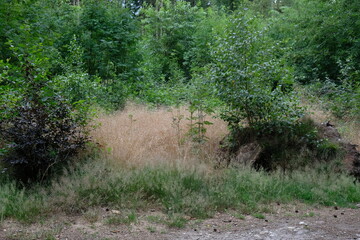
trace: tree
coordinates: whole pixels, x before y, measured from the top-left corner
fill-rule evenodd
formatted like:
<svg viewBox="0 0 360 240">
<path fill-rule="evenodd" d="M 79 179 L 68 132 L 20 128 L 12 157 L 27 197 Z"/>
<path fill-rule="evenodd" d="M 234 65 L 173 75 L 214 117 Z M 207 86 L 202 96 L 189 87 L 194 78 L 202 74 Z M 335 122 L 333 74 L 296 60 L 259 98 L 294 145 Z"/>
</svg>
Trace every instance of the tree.
<svg viewBox="0 0 360 240">
<path fill-rule="evenodd" d="M 342 67 L 350 58 L 354 65 L 357 71 L 360 65 L 359 58 L 360 50 L 358 40 L 360 37 L 360 24 L 358 20 L 360 16 L 360 2 L 355 0 L 323 1 L 317 1 L 313 0 L 307 1 L 297 1 L 292 7 L 285 9 L 284 14 L 275 17 L 276 23 L 273 30 L 272 35 L 277 41 L 286 41 L 291 48 L 288 57 L 289 63 L 294 66 L 297 79 L 303 83 L 309 83 L 317 80 L 324 81 L 328 79 L 337 83 L 341 82 Z"/>
<path fill-rule="evenodd" d="M 162 7 L 158 9 L 151 7 L 144 9 L 144 19 L 142 20 L 143 28 L 143 37 L 140 44 L 143 57 L 143 62 L 142 67 L 146 80 L 154 80 L 158 82 L 183 81 L 188 81 L 191 77 L 191 67 L 192 61 L 190 52 L 194 45 L 194 35 L 197 29 L 197 24 L 205 18 L 205 11 L 196 7 L 191 7 L 189 3 L 182 1 L 172 3 L 169 1 L 164 1 Z"/>
<path fill-rule="evenodd" d="M 136 22 L 128 10 L 123 8 L 117 4 L 105 1 L 93 1 L 83 6 L 83 12 L 81 16 L 76 35 L 78 35 L 81 46 L 84 50 L 84 56 L 85 70 L 91 75 L 97 75 L 104 79 L 111 80 L 114 75 L 119 76 L 123 79 L 127 79 L 131 77 L 136 70 L 137 56 L 135 49 L 135 44 L 137 41 L 137 27 Z"/>
<path fill-rule="evenodd" d="M 291 91 L 292 78 L 291 73 L 285 66 L 281 60 L 276 57 L 280 49 L 264 35 L 264 30 L 259 30 L 260 25 L 256 17 L 249 17 L 246 12 L 241 11 L 234 14 L 226 27 L 224 36 L 219 37 L 217 42 L 213 47 L 212 53 L 214 58 L 214 63 L 212 67 L 213 80 L 216 84 L 219 98 L 226 104 L 227 110 L 223 112 L 222 117 L 229 125 L 232 131 L 236 131 L 241 127 L 240 123 L 245 120 L 251 128 L 262 128 L 271 123 L 285 121 L 293 121 L 298 119 L 299 115 L 296 106 L 296 102 L 287 93 L 286 86 L 291 86 L 287 90 Z"/>
</svg>

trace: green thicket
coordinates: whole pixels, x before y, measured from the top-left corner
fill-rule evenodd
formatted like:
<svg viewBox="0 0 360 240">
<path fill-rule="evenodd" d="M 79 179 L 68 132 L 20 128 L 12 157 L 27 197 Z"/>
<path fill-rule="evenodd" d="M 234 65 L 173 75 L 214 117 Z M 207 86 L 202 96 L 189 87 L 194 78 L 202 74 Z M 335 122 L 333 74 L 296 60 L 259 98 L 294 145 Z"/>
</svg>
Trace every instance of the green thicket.
<svg viewBox="0 0 360 240">
<path fill-rule="evenodd" d="M 289 50 L 285 56 L 289 65 L 293 67 L 294 71 L 294 76 L 297 81 L 304 84 L 310 85 L 310 91 L 325 98 L 328 106 L 337 117 L 354 117 L 358 119 L 360 110 L 359 101 L 359 85 L 360 81 L 359 74 L 359 58 L 360 50 L 359 46 L 360 32 L 359 33 L 360 25 L 359 19 L 360 15 L 360 2 L 353 0 L 342 0 L 338 1 L 295 1 L 291 7 L 284 7 L 282 13 L 274 14 L 271 19 L 274 21 L 271 36 L 277 41 L 283 42 L 285 46 L 289 47 Z"/>
<path fill-rule="evenodd" d="M 359 13 L 360 3 L 356 0 L 321 1 L 311 0 L 296 1 L 292 0 L 273 1 L 269 0 L 240 1 L 226 0 L 202 1 L 126 1 L 87 0 L 71 2 L 63 0 L 20 0 L 14 1 L 0 0 L 0 92 L 1 122 L 3 131 L 0 144 L 2 157 L 6 160 L 11 153 L 18 155 L 19 143 L 15 141 L 15 135 L 30 135 L 21 129 L 15 129 L 20 119 L 44 121 L 39 130 L 50 132 L 38 134 L 48 136 L 49 145 L 37 159 L 47 159 L 48 163 L 40 168 L 45 169 L 63 155 L 70 155 L 60 145 L 54 146 L 49 143 L 55 141 L 51 136 L 60 130 L 52 125 L 60 126 L 62 132 L 69 124 L 67 144 L 70 149 L 80 126 L 86 125 L 90 106 L 98 106 L 110 110 L 120 109 L 129 98 L 157 105 L 188 104 L 193 121 L 190 133 L 197 142 L 204 141 L 207 122 L 202 119 L 203 115 L 220 109 L 220 116 L 228 123 L 233 135 L 248 125 L 256 135 L 273 131 L 279 133 L 298 124 L 303 111 L 299 108 L 294 86 L 297 82 L 310 95 L 318 94 L 326 100 L 330 108 L 337 117 L 359 118 L 360 110 L 359 64 L 360 44 Z M 24 155 L 21 161 L 28 162 L 30 158 Z M 31 143 L 32 149 L 36 149 L 37 143 Z"/>
</svg>

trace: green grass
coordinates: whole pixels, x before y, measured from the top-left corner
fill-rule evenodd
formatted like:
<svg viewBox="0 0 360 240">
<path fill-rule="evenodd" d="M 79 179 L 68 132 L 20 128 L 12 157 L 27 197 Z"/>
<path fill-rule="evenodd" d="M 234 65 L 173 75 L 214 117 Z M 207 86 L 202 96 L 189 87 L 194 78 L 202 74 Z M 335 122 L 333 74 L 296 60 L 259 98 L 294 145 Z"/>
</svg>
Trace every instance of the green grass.
<svg viewBox="0 0 360 240">
<path fill-rule="evenodd" d="M 189 221 L 181 214 L 171 214 L 169 217 L 168 221 L 166 223 L 169 227 L 174 228 L 184 228 L 186 224 Z"/>
<path fill-rule="evenodd" d="M 315 213 L 313 212 L 308 212 L 310 213 L 306 213 L 302 216 L 307 217 L 314 217 L 315 215 Z"/>
<path fill-rule="evenodd" d="M 236 218 L 241 220 L 245 220 L 245 216 L 242 214 L 235 212 L 236 213 L 232 213 L 231 215 Z"/>
<path fill-rule="evenodd" d="M 167 214 L 166 225 L 173 227 L 182 227 L 186 222 L 185 216 L 201 219 L 210 217 L 216 212 L 232 209 L 241 214 L 265 213 L 270 211 L 265 206 L 275 202 L 288 203 L 295 201 L 311 204 L 330 206 L 351 207 L 360 202 L 360 187 L 352 183 L 353 179 L 342 174 L 319 172 L 314 169 L 303 172 L 294 172 L 290 175 L 283 175 L 277 172 L 270 174 L 263 172 L 257 172 L 250 169 L 230 169 L 214 170 L 210 172 L 160 166 L 139 168 L 134 169 L 118 168 L 114 170 L 104 162 L 89 162 L 89 163 L 69 172 L 48 186 L 37 186 L 28 191 L 17 187 L 12 181 L 3 181 L 0 185 L 0 219 L 13 218 L 21 221 L 28 222 L 61 211 L 72 213 L 81 212 L 86 213 L 91 221 L 96 221 L 89 210 L 95 207 L 106 206 L 111 209 L 140 210 L 147 210 L 154 207 Z M 133 211 L 127 217 L 117 216 L 107 221 L 111 224 L 136 222 L 136 216 Z"/>
<path fill-rule="evenodd" d="M 106 224 L 112 225 L 116 225 L 123 224 L 130 225 L 132 223 L 136 223 L 137 221 L 137 217 L 135 213 L 133 212 L 130 213 L 124 216 L 122 215 L 115 215 L 108 217 L 105 221 Z"/>
<path fill-rule="evenodd" d="M 166 223 L 166 220 L 161 216 L 153 215 L 149 215 L 151 216 L 147 216 L 147 221 L 153 223 L 157 223 L 162 224 Z"/>
<path fill-rule="evenodd" d="M 47 194 L 41 191 L 40 189 L 35 191 L 22 189 L 17 186 L 15 182 L 10 181 L 0 183 L 0 222 L 4 219 L 11 217 L 23 222 L 30 222 L 39 217 L 39 213 L 45 214 L 48 207 L 44 200 Z"/>
<path fill-rule="evenodd" d="M 265 215 L 264 215 L 260 213 L 255 213 L 252 215 L 256 218 L 261 219 L 265 219 Z"/>
</svg>

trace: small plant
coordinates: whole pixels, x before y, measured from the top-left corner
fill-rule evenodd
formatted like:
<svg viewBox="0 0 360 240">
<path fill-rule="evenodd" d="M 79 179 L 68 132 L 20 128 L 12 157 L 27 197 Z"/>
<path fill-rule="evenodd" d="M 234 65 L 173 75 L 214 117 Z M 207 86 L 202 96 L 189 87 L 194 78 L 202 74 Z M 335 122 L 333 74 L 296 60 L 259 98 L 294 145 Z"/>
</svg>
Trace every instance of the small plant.
<svg viewBox="0 0 360 240">
<path fill-rule="evenodd" d="M 315 213 L 313 212 L 307 212 L 309 213 L 305 213 L 304 216 L 305 217 L 314 217 L 315 215 Z"/>
<path fill-rule="evenodd" d="M 200 144 L 204 143 L 207 139 L 206 134 L 205 136 L 206 130 L 205 126 L 211 124 L 210 122 L 206 121 L 205 120 L 205 114 L 201 108 L 194 111 L 190 106 L 190 117 L 187 119 L 190 120 L 188 135 L 189 135 L 192 141 Z"/>
<path fill-rule="evenodd" d="M 132 223 L 136 223 L 137 221 L 137 217 L 135 213 L 133 212 L 132 212 L 126 216 L 120 215 L 116 215 L 108 217 L 105 222 L 110 225 L 116 225 L 123 224 L 130 225 Z"/>
<path fill-rule="evenodd" d="M 152 233 L 155 233 L 156 232 L 156 228 L 151 226 L 147 227 L 147 230 Z"/>
<path fill-rule="evenodd" d="M 156 223 L 165 223 L 165 219 L 163 217 L 154 215 L 150 215 L 152 216 L 148 216 L 147 219 L 149 222 Z"/>
<path fill-rule="evenodd" d="M 334 143 L 327 140 L 323 140 L 319 142 L 316 147 L 317 147 L 317 154 L 320 159 L 333 159 L 338 155 L 341 150 L 340 151 L 340 146 Z"/>
<path fill-rule="evenodd" d="M 257 213 L 253 214 L 254 217 L 260 219 L 265 219 L 265 216 L 263 214 L 259 213 Z"/>
<path fill-rule="evenodd" d="M 241 220 L 245 220 L 245 216 L 239 213 L 233 213 L 232 215 L 236 218 Z"/>
<path fill-rule="evenodd" d="M 184 115 L 181 114 L 181 112 L 180 108 L 177 108 L 176 111 L 175 115 L 173 115 L 172 120 L 172 127 L 175 129 L 177 142 L 179 147 L 180 147 L 183 141 L 182 140 L 182 133 L 181 122 L 184 118 Z"/>
<path fill-rule="evenodd" d="M 206 116 L 212 114 L 215 107 L 218 103 L 213 95 L 213 87 L 207 79 L 206 72 L 205 74 L 206 69 L 203 69 L 201 73 L 195 73 L 193 77 L 194 78 L 192 83 L 189 87 L 189 105 L 188 109 L 190 113 L 190 117 L 187 119 L 191 122 L 187 125 L 189 126 L 189 130 L 187 134 L 193 142 L 200 144 L 205 143 L 208 139 L 206 136 L 207 126 L 212 124 L 212 122 L 206 120 Z"/>
<path fill-rule="evenodd" d="M 172 228 L 184 228 L 186 224 L 188 221 L 183 215 L 177 214 L 171 214 L 169 217 L 168 221 L 167 219 L 167 225 Z"/>
</svg>

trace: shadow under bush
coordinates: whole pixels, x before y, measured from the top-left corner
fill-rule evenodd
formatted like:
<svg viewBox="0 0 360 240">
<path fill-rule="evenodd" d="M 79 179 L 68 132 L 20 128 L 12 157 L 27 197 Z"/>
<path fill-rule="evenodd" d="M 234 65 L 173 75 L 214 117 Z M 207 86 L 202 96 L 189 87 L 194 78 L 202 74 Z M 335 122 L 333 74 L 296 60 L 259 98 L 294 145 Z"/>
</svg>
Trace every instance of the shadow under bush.
<svg viewBox="0 0 360 240">
<path fill-rule="evenodd" d="M 294 123 L 282 122 L 268 122 L 256 128 L 239 128 L 239 130 L 230 134 L 223 142 L 223 148 L 222 150 L 223 156 L 226 160 L 228 165 L 231 163 L 251 164 L 256 170 L 263 169 L 270 172 L 279 169 L 285 171 L 291 171 L 305 167 L 323 161 L 327 162 L 343 156 L 343 151 L 340 145 L 322 137 L 321 129 L 310 118 L 304 118 Z"/>
</svg>

